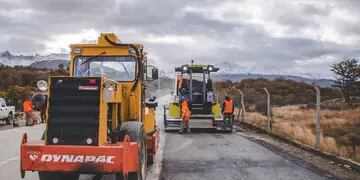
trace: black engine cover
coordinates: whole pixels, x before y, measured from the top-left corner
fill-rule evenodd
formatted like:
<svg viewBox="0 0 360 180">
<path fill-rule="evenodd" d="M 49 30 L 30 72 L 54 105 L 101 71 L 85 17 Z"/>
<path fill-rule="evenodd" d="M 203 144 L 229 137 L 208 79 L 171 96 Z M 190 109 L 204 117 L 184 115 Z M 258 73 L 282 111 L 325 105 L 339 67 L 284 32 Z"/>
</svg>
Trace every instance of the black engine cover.
<svg viewBox="0 0 360 180">
<path fill-rule="evenodd" d="M 48 114 L 47 138 L 46 143 L 49 144 L 55 144 L 52 138 L 58 138 L 58 145 L 97 145 L 98 143 L 99 119 L 100 92 L 101 78 L 95 77 L 51 77 L 49 90 L 50 90 Z M 85 141 L 90 137 L 93 143 L 89 144 Z"/>
</svg>

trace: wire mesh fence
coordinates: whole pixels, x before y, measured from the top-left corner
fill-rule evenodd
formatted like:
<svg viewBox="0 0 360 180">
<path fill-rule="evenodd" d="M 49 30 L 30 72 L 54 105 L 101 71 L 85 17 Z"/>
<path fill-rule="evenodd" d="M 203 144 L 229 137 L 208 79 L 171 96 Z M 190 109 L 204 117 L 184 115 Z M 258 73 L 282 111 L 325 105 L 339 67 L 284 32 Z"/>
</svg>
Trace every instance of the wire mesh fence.
<svg viewBox="0 0 360 180">
<path fill-rule="evenodd" d="M 319 88 L 322 95 L 317 96 L 321 101 L 321 106 L 316 107 L 317 98 L 315 86 L 306 84 L 296 84 L 297 88 L 288 85 L 281 87 L 268 86 L 267 90 L 270 96 L 267 97 L 266 86 L 253 86 L 249 86 L 242 82 L 231 84 L 233 88 L 222 89 L 223 94 L 229 94 L 237 98 L 238 109 L 235 113 L 235 120 L 241 121 L 245 121 L 274 134 L 319 150 L 339 156 L 346 159 L 350 159 L 354 161 L 360 162 L 360 109 L 348 107 L 342 98 L 337 98 L 337 96 L 328 94 L 337 93 L 327 88 Z M 243 92 L 243 99 L 241 99 L 241 92 Z M 229 84 L 223 84 L 220 86 L 231 85 Z"/>
</svg>

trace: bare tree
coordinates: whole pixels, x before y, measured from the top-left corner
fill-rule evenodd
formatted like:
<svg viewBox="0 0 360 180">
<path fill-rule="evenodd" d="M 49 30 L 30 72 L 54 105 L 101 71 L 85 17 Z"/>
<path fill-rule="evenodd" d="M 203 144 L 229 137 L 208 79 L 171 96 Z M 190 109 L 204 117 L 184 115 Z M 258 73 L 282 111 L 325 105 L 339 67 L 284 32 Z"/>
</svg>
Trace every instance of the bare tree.
<svg viewBox="0 0 360 180">
<path fill-rule="evenodd" d="M 360 87 L 359 85 L 360 75 L 359 71 L 360 65 L 359 65 L 357 60 L 355 59 L 344 59 L 344 60 L 331 66 L 331 71 L 334 72 L 336 77 L 335 86 L 341 89 L 343 93 L 346 102 L 351 103 L 352 98 L 353 96 L 357 96 L 357 90 L 358 92 Z"/>
</svg>

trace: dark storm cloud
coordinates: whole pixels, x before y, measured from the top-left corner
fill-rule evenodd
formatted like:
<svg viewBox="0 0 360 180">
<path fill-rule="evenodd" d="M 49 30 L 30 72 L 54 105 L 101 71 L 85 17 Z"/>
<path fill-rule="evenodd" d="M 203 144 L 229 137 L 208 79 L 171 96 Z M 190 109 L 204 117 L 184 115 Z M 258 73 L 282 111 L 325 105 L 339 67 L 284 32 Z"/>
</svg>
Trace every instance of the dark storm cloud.
<svg viewBox="0 0 360 180">
<path fill-rule="evenodd" d="M 45 48 L 44 44 L 39 43 L 35 42 L 34 42 L 32 38 L 22 37 L 12 37 L 8 39 L 7 43 L 7 47 L 10 49 L 20 49 L 24 52 L 37 52 L 39 48 L 40 49 L 44 49 Z M 17 43 L 12 43 L 15 42 Z M 20 52 L 15 52 L 18 53 Z"/>
<path fill-rule="evenodd" d="M 9 50 L 14 52 L 31 54 L 45 52 L 47 47 L 46 43 L 61 35 L 68 34 L 77 34 L 89 29 L 99 32 L 115 32 L 126 41 L 143 42 L 150 54 L 151 60 L 170 71 L 169 65 L 187 62 L 194 57 L 202 62 L 217 63 L 223 61 L 231 61 L 255 67 L 274 67 L 278 69 L 291 67 L 307 69 L 298 64 L 298 59 L 304 62 L 323 57 L 334 56 L 338 57 L 351 56 L 359 57 L 360 30 L 358 24 L 360 12 L 356 9 L 360 4 L 358 0 L 346 0 L 341 2 L 333 0 L 328 1 L 322 0 L 314 2 L 310 1 L 301 1 L 291 2 L 284 0 L 272 1 L 265 5 L 256 1 L 225 1 L 205 0 L 201 1 L 185 0 L 158 0 L 154 1 L 138 0 L 106 0 L 102 1 L 94 0 L 64 0 L 55 2 L 50 0 L 21 0 L 17 1 L 5 0 L 0 0 L 0 51 Z M 251 8 L 259 8 L 261 11 L 252 12 Z M 327 29 L 334 34 L 325 36 Z M 245 9 L 240 11 L 237 7 L 231 5 L 238 5 Z M 342 15 L 347 12 L 351 15 Z"/>
<path fill-rule="evenodd" d="M 111 0 L 105 0 L 101 1 L 97 0 L 79 0 L 73 1 L 69 0 L 59 1 L 54 2 L 53 0 L 26 0 L 24 5 L 26 7 L 28 7 L 37 11 L 53 13 L 61 13 L 59 14 L 70 13 L 78 14 L 85 13 L 92 13 L 101 12 L 104 8 L 111 9 L 115 6 L 115 2 Z"/>
<path fill-rule="evenodd" d="M 187 12 L 183 17 L 178 19 L 180 20 L 176 23 L 178 27 L 177 30 L 179 32 L 189 34 L 194 33 L 198 34 L 207 33 L 209 34 L 216 33 L 216 37 L 217 36 L 221 35 L 221 33 L 226 33 L 230 32 L 234 30 L 234 28 L 241 26 L 239 25 L 233 24 L 209 19 L 205 19 L 205 18 L 197 14 L 191 12 Z"/>
<path fill-rule="evenodd" d="M 324 16 L 329 15 L 329 14 L 331 10 L 331 6 L 327 5 L 326 8 L 322 9 L 317 7 L 313 5 L 305 5 L 302 9 L 303 13 L 305 13 L 307 15 L 315 15 Z"/>
</svg>

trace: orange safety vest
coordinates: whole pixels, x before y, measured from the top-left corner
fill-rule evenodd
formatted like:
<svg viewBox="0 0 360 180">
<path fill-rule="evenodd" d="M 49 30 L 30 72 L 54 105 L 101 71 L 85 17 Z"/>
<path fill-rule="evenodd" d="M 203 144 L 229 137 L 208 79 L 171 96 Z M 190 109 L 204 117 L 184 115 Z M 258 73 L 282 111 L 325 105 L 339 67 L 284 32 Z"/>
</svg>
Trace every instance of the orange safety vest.
<svg viewBox="0 0 360 180">
<path fill-rule="evenodd" d="M 31 101 L 29 100 L 27 100 L 23 102 L 23 111 L 26 113 L 31 113 L 32 111 L 32 107 L 33 105 Z"/>
<path fill-rule="evenodd" d="M 178 89 L 182 89 L 183 79 L 183 78 L 181 75 L 178 79 Z"/>
<path fill-rule="evenodd" d="M 233 101 L 231 100 L 224 100 L 225 105 L 224 109 L 224 113 L 231 113 L 232 115 L 233 111 Z"/>
<path fill-rule="evenodd" d="M 189 121 L 190 119 L 190 111 L 188 107 L 188 105 L 186 101 L 183 101 L 181 105 L 182 116 L 182 120 L 185 121 Z"/>
</svg>

